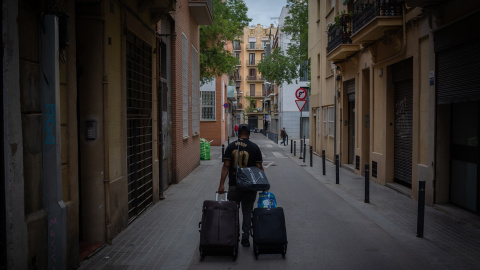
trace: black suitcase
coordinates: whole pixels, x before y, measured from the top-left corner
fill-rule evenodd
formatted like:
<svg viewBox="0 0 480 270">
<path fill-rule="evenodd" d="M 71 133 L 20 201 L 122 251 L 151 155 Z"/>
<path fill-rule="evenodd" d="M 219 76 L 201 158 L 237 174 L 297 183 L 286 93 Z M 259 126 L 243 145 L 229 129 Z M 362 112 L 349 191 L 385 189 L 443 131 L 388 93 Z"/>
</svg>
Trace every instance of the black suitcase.
<svg viewBox="0 0 480 270">
<path fill-rule="evenodd" d="M 282 254 L 282 257 L 285 258 L 288 243 L 286 231 L 285 218 L 283 208 L 279 207 L 274 208 L 257 208 L 253 210 L 252 217 L 252 226 L 253 246 L 255 258 L 258 259 L 258 254 Z"/>
<path fill-rule="evenodd" d="M 232 255 L 234 260 L 236 259 L 238 253 L 239 235 L 239 208 L 236 202 L 232 201 L 219 201 L 207 200 L 203 202 L 202 220 L 199 224 L 200 238 L 200 243 L 199 248 L 202 261 L 206 256 L 215 255 Z"/>
</svg>

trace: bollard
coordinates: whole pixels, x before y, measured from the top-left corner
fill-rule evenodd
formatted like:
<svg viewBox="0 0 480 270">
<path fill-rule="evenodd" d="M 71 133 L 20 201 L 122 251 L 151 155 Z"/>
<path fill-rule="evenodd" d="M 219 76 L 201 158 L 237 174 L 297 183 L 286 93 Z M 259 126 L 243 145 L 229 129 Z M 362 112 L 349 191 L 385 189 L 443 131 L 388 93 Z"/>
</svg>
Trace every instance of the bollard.
<svg viewBox="0 0 480 270">
<path fill-rule="evenodd" d="M 294 141 L 293 148 L 294 149 L 293 152 L 294 156 L 296 156 L 296 141 Z"/>
<path fill-rule="evenodd" d="M 306 144 L 304 140 L 304 145 L 303 146 L 304 150 L 303 155 L 303 161 L 305 164 L 306 157 L 305 159 L 306 155 Z"/>
<path fill-rule="evenodd" d="M 293 153 L 293 138 L 291 141 L 291 153 Z"/>
<path fill-rule="evenodd" d="M 225 147 L 223 143 L 222 146 L 222 162 L 224 158 L 224 155 Z"/>
<path fill-rule="evenodd" d="M 339 184 L 339 155 L 336 155 L 335 158 L 336 174 L 336 184 Z"/>
<path fill-rule="evenodd" d="M 326 175 L 325 158 L 325 150 L 322 150 L 322 161 L 323 175 Z"/>
<path fill-rule="evenodd" d="M 288 146 L 288 134 L 286 137 L 286 143 Z"/>
<path fill-rule="evenodd" d="M 228 139 L 227 140 L 229 145 L 230 143 L 230 137 L 228 135 Z"/>
<path fill-rule="evenodd" d="M 313 155 L 312 157 L 313 153 L 313 148 L 314 147 L 310 146 L 310 167 L 314 166 L 313 165 L 313 161 L 312 159 Z"/>
<path fill-rule="evenodd" d="M 300 140 L 300 157 L 298 158 L 302 159 L 303 154 L 302 153 L 303 148 L 302 150 L 303 145 L 303 142 L 301 138 Z"/>
<path fill-rule="evenodd" d="M 417 230 L 417 237 L 423 237 L 424 229 L 424 224 L 425 204 L 425 181 L 419 181 L 418 202 L 418 209 Z"/>
<path fill-rule="evenodd" d="M 367 203 L 369 203 L 369 164 L 365 164 L 365 198 L 364 202 Z"/>
</svg>

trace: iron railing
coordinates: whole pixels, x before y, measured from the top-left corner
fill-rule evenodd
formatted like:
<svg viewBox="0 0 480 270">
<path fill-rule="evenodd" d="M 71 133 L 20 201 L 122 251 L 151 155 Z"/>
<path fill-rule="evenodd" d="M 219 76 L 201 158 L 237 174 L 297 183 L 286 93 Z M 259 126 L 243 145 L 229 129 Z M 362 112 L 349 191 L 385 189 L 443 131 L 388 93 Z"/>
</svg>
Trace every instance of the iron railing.
<svg viewBox="0 0 480 270">
<path fill-rule="evenodd" d="M 266 80 L 260 76 L 247 76 L 247 81 L 259 81 Z"/>
<path fill-rule="evenodd" d="M 261 131 L 261 133 L 264 135 L 269 139 L 276 143 L 277 145 L 278 143 L 278 134 L 264 130 L 263 128 Z"/>
<path fill-rule="evenodd" d="M 343 32 L 341 27 L 336 25 L 333 25 L 328 31 L 328 36 L 327 53 L 331 53 L 330 52 L 341 44 L 342 44 L 343 35 L 342 31 Z"/>
<path fill-rule="evenodd" d="M 353 23 L 353 33 L 355 33 L 371 22 L 374 19 L 379 16 L 402 16 L 402 6 L 403 0 L 357 0 L 353 5 L 354 10 Z"/>
</svg>

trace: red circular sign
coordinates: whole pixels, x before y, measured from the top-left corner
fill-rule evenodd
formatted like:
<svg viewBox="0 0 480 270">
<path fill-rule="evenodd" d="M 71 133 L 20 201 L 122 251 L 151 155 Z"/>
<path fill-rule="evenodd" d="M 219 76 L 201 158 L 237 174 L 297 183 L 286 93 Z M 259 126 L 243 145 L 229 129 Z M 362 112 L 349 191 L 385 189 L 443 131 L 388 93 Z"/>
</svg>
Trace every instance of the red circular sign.
<svg viewBox="0 0 480 270">
<path fill-rule="evenodd" d="M 297 99 L 302 100 L 306 99 L 307 95 L 307 93 L 306 89 L 302 88 L 300 88 L 296 90 L 295 95 Z"/>
<path fill-rule="evenodd" d="M 223 106 L 225 107 L 223 108 L 228 108 L 229 106 L 228 102 L 227 104 L 226 102 Z"/>
</svg>

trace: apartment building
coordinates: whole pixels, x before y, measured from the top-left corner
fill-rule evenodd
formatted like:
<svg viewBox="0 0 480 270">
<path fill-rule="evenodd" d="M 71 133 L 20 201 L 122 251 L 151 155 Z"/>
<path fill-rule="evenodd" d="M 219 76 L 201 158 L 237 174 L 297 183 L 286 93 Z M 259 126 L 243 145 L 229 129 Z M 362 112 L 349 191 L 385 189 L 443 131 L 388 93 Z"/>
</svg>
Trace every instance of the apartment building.
<svg viewBox="0 0 480 270">
<path fill-rule="evenodd" d="M 5 53 L 2 57 L 2 123 L 3 133 L 1 192 L 3 198 L 0 213 L 8 227 L 1 226 L 0 251 L 0 266 L 9 269 L 58 269 L 77 268 L 82 258 L 103 244 L 109 244 L 114 237 L 151 205 L 161 199 L 163 190 L 171 183 L 178 182 L 199 164 L 199 24 L 212 24 L 212 0 L 112 1 L 18 1 L 4 0 L 2 4 L 2 39 Z"/>
<path fill-rule="evenodd" d="M 478 172 L 479 160 L 474 153 L 478 153 L 478 127 L 479 75 L 475 72 L 479 67 L 480 46 L 478 37 L 472 34 L 475 17 L 479 15 L 480 4 L 476 1 L 465 1 L 460 4 L 454 1 L 396 0 L 392 1 L 370 0 L 345 1 L 331 0 L 309 0 L 309 55 L 311 62 L 311 142 L 316 152 L 326 151 L 327 158 L 332 160 L 339 155 L 341 165 L 359 174 L 365 174 L 365 164 L 370 164 L 370 178 L 379 183 L 396 187 L 416 199 L 418 192 L 419 181 L 425 181 L 426 201 L 430 205 L 436 203 L 452 203 L 475 213 L 480 214 L 480 176 Z"/>
<path fill-rule="evenodd" d="M 244 28 L 243 37 L 234 41 L 233 48 L 233 53 L 239 60 L 238 70 L 239 72 L 236 83 L 237 89 L 238 102 L 237 119 L 242 123 L 247 123 L 253 129 L 263 129 L 267 131 L 271 116 L 267 112 L 269 109 L 269 102 L 267 99 L 267 84 L 264 79 L 258 71 L 257 65 L 265 55 L 267 46 L 270 42 L 272 35 L 275 34 L 277 28 L 272 24 L 266 28 L 258 24 L 255 26 L 248 26 Z"/>
</svg>

